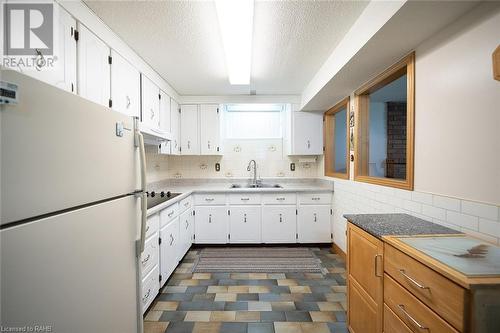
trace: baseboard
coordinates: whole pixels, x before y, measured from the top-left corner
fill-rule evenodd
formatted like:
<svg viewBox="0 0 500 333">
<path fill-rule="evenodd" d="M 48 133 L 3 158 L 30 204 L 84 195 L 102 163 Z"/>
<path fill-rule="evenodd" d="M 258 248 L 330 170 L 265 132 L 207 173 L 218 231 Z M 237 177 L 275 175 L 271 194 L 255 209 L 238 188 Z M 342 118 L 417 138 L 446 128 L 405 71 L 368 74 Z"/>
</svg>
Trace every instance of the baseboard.
<svg viewBox="0 0 500 333">
<path fill-rule="evenodd" d="M 342 258 L 345 260 L 346 260 L 346 254 L 337 244 L 333 243 L 332 244 L 332 249 L 331 249 L 333 253 L 337 254 Z"/>
</svg>

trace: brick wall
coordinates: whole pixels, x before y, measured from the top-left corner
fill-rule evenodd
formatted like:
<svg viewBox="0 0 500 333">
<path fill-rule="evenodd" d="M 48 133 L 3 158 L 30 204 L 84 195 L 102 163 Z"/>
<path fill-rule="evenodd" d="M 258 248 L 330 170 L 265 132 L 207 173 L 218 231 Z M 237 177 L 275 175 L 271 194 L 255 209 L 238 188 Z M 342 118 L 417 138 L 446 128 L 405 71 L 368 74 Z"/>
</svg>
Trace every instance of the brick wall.
<svg viewBox="0 0 500 333">
<path fill-rule="evenodd" d="M 406 121 L 407 115 L 406 106 L 406 102 L 387 102 L 387 133 L 388 131 L 387 146 L 386 175 L 387 178 L 406 179 Z"/>
</svg>

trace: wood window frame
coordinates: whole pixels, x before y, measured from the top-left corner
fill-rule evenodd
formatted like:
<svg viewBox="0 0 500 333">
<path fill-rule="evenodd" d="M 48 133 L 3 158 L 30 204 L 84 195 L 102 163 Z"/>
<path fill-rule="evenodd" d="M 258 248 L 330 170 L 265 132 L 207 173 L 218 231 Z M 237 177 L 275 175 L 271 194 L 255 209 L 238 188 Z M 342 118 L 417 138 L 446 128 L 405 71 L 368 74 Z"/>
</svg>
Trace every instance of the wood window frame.
<svg viewBox="0 0 500 333">
<path fill-rule="evenodd" d="M 412 52 L 355 91 L 356 120 L 355 133 L 354 172 L 354 180 L 357 181 L 409 190 L 413 190 L 414 186 L 414 146 L 415 92 L 415 53 Z M 367 160 L 369 143 L 368 136 L 369 121 L 367 112 L 369 103 L 368 94 L 375 91 L 391 82 L 401 76 L 404 72 L 407 76 L 407 117 L 406 124 L 407 128 L 406 137 L 406 179 L 402 180 L 379 177 L 368 176 L 368 165 Z M 362 165 L 359 161 L 366 161 Z"/>
<path fill-rule="evenodd" d="M 349 141 L 350 129 L 349 123 L 350 109 L 350 97 L 346 97 L 324 113 L 324 145 L 325 149 L 324 154 L 324 172 L 326 176 L 344 179 L 349 179 L 350 169 L 350 163 L 349 159 L 350 153 Z M 334 141 L 335 135 L 334 131 L 335 127 L 335 115 L 345 108 L 346 110 L 346 173 L 335 172 L 335 159 L 334 161 L 335 153 L 335 143 Z"/>
</svg>

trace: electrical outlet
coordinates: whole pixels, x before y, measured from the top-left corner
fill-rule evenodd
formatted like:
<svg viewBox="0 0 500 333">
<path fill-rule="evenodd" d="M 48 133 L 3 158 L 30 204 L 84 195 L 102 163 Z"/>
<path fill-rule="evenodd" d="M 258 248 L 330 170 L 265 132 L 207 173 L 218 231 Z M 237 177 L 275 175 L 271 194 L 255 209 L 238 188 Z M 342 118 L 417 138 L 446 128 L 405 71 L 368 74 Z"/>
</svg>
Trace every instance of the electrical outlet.
<svg viewBox="0 0 500 333">
<path fill-rule="evenodd" d="M 215 163 L 215 171 L 218 172 L 220 171 L 220 163 Z"/>
<path fill-rule="evenodd" d="M 291 171 L 295 171 L 295 163 L 290 163 L 290 169 Z"/>
</svg>

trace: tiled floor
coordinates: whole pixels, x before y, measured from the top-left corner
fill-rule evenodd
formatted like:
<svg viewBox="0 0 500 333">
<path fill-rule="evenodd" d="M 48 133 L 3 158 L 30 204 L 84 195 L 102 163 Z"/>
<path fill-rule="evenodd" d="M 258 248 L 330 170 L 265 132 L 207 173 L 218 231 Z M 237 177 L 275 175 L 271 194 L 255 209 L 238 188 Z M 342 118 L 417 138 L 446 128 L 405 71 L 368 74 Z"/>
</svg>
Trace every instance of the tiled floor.
<svg viewBox="0 0 500 333">
<path fill-rule="evenodd" d="M 345 310 L 346 306 L 345 263 L 338 255 L 330 253 L 329 248 L 312 248 L 316 255 L 321 261 L 325 273 L 191 273 L 199 249 L 193 249 L 188 253 L 171 278 L 161 291 L 145 316 L 144 333 L 182 333 L 186 332 L 207 333 L 332 333 L 347 332 L 345 323 L 346 317 Z"/>
</svg>

